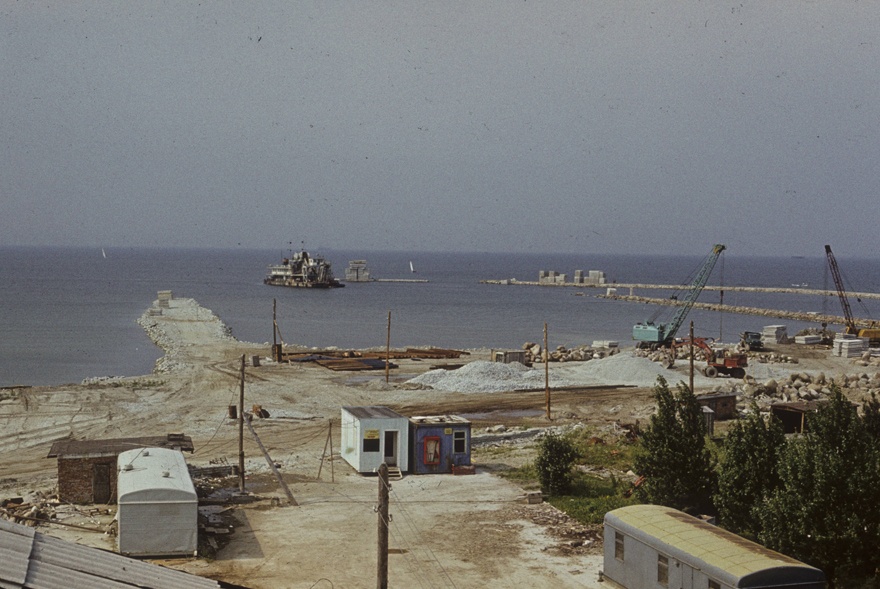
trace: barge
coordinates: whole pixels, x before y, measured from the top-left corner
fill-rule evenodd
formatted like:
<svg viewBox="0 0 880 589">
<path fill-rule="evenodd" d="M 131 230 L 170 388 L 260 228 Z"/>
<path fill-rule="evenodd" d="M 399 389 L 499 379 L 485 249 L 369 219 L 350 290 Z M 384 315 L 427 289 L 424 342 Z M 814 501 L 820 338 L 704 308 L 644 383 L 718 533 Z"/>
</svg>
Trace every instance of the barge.
<svg viewBox="0 0 880 589">
<path fill-rule="evenodd" d="M 264 284 L 275 286 L 314 288 L 331 288 L 344 287 L 345 285 L 333 276 L 331 264 L 321 257 L 317 256 L 312 256 L 304 250 L 294 254 L 289 258 L 284 258 L 280 265 L 269 265 L 269 272 L 264 280 Z"/>
</svg>

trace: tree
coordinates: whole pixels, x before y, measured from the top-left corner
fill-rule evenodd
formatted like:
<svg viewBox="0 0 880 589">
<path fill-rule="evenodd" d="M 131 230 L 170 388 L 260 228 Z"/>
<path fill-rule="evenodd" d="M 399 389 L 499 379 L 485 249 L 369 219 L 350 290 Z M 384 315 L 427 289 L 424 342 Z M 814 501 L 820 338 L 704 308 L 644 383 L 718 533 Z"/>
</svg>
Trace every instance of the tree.
<svg viewBox="0 0 880 589">
<path fill-rule="evenodd" d="M 701 407 L 690 389 L 683 383 L 679 383 L 676 396 L 672 394 L 665 379 L 659 375 L 653 391 L 658 407 L 642 437 L 636 455 L 634 469 L 645 480 L 636 490 L 637 497 L 643 501 L 698 513 L 705 513 L 712 510 L 711 498 L 715 479 L 711 457 L 705 441 L 706 429 Z"/>
<path fill-rule="evenodd" d="M 880 401 L 877 397 L 875 391 L 871 391 L 871 396 L 870 400 L 863 400 L 862 406 L 863 420 L 868 431 L 875 441 L 880 443 Z"/>
<path fill-rule="evenodd" d="M 572 480 L 572 467 L 578 455 L 573 443 L 567 438 L 549 432 L 541 441 L 535 464 L 542 490 L 552 495 L 560 495 L 565 493 L 571 488 Z"/>
<path fill-rule="evenodd" d="M 880 562 L 880 555 L 876 548 L 880 543 L 880 504 L 876 500 L 876 489 L 880 487 L 880 450 L 863 420 L 858 417 L 856 409 L 835 386 L 829 403 L 809 417 L 807 433 L 788 442 L 780 457 L 779 470 L 781 483 L 760 512 L 762 529 L 758 539 L 767 546 L 821 568 L 832 583 L 844 579 L 863 579 L 872 576 Z"/>
<path fill-rule="evenodd" d="M 718 466 L 718 491 L 714 498 L 721 524 L 727 529 L 756 540 L 761 530 L 759 512 L 765 501 L 780 485 L 778 469 L 779 454 L 785 443 L 784 433 L 779 420 L 772 417 L 765 421 L 754 404 L 751 413 L 746 419 L 733 423 L 725 439 L 723 450 Z"/>
</svg>

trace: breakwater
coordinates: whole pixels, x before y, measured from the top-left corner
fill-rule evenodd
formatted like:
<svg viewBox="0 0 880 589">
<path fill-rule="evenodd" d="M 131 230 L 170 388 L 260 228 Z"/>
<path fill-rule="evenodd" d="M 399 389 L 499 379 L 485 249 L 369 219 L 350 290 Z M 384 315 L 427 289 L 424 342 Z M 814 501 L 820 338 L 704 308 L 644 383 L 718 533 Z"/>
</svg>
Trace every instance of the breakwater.
<svg viewBox="0 0 880 589">
<path fill-rule="evenodd" d="M 543 283 L 510 279 L 508 280 L 482 280 L 483 284 L 536 286 L 547 287 L 576 287 L 582 289 L 604 289 L 604 294 L 595 294 L 596 298 L 670 306 L 680 306 L 686 303 L 681 300 L 669 298 L 647 297 L 633 294 L 636 289 L 649 290 L 665 290 L 678 291 L 691 289 L 689 285 L 674 285 L 631 283 L 618 283 L 599 285 L 592 285 L 572 283 Z M 845 325 L 844 317 L 835 315 L 744 306 L 695 302 L 694 308 L 722 312 L 770 317 L 810 322 Z M 837 292 L 821 289 L 739 286 L 707 286 L 702 290 L 715 291 L 791 294 L 838 297 Z M 880 299 L 880 293 L 853 292 L 846 295 L 853 299 Z M 876 321 L 854 318 L 857 327 L 876 327 Z M 617 294 L 621 290 L 628 290 L 630 294 Z"/>
</svg>

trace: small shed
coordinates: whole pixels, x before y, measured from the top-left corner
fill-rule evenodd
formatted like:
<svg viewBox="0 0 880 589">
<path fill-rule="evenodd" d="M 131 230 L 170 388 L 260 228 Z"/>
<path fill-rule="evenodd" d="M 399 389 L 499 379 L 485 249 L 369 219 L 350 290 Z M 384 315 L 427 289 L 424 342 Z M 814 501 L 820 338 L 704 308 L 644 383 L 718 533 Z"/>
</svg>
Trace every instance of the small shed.
<svg viewBox="0 0 880 589">
<path fill-rule="evenodd" d="M 181 452 L 165 448 L 144 448 L 121 453 L 118 458 L 118 508 L 117 513 L 118 533 L 117 540 L 119 552 L 126 555 L 143 556 L 191 556 L 197 554 L 198 528 L 198 498 L 185 461 Z"/>
<path fill-rule="evenodd" d="M 117 459 L 120 453 L 128 450 L 149 447 L 169 448 L 189 452 L 194 452 L 193 440 L 184 434 L 173 433 L 163 436 L 156 436 L 92 440 L 61 440 L 53 443 L 47 458 L 57 458 L 59 500 L 66 502 L 80 504 L 107 504 L 116 502 L 117 474 Z"/>
<path fill-rule="evenodd" d="M 410 418 L 410 431 L 412 452 L 410 462 L 412 472 L 418 474 L 452 473 L 456 467 L 470 466 L 471 454 L 470 440 L 471 436 L 471 423 L 462 417 L 451 415 L 415 417 Z"/>
<path fill-rule="evenodd" d="M 344 406 L 341 411 L 341 456 L 359 473 L 375 473 L 382 463 L 399 468 L 401 472 L 409 472 L 409 419 L 386 407 L 380 406 Z"/>
<path fill-rule="evenodd" d="M 737 416 L 736 405 L 738 397 L 736 393 L 714 392 L 695 396 L 697 401 L 701 405 L 709 408 L 714 411 L 716 420 L 721 421 L 735 418 Z"/>
<path fill-rule="evenodd" d="M 679 587 L 719 589 L 768 589 L 772 588 L 825 589 L 825 578 L 822 571 L 675 509 L 656 505 L 634 505 L 606 512 L 604 523 L 604 551 L 603 576 L 614 586 L 630 589 L 656 589 Z"/>
</svg>

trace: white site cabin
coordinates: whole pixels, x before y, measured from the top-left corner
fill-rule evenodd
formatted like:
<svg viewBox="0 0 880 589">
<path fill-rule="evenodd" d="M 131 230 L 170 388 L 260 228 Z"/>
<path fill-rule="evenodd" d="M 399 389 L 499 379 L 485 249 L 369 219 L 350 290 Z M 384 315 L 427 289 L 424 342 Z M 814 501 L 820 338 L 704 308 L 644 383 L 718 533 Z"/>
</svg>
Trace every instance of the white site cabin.
<svg viewBox="0 0 880 589">
<path fill-rule="evenodd" d="M 123 554 L 135 556 L 192 556 L 197 554 L 198 530 L 198 498 L 185 461 L 181 451 L 164 448 L 142 448 L 122 452 L 118 458 L 117 501 L 118 551 Z"/>
<path fill-rule="evenodd" d="M 390 466 L 397 466 L 401 472 L 409 472 L 409 419 L 386 407 L 378 406 L 346 406 L 341 409 L 341 455 L 359 473 L 375 473 L 383 462 Z"/>
</svg>

